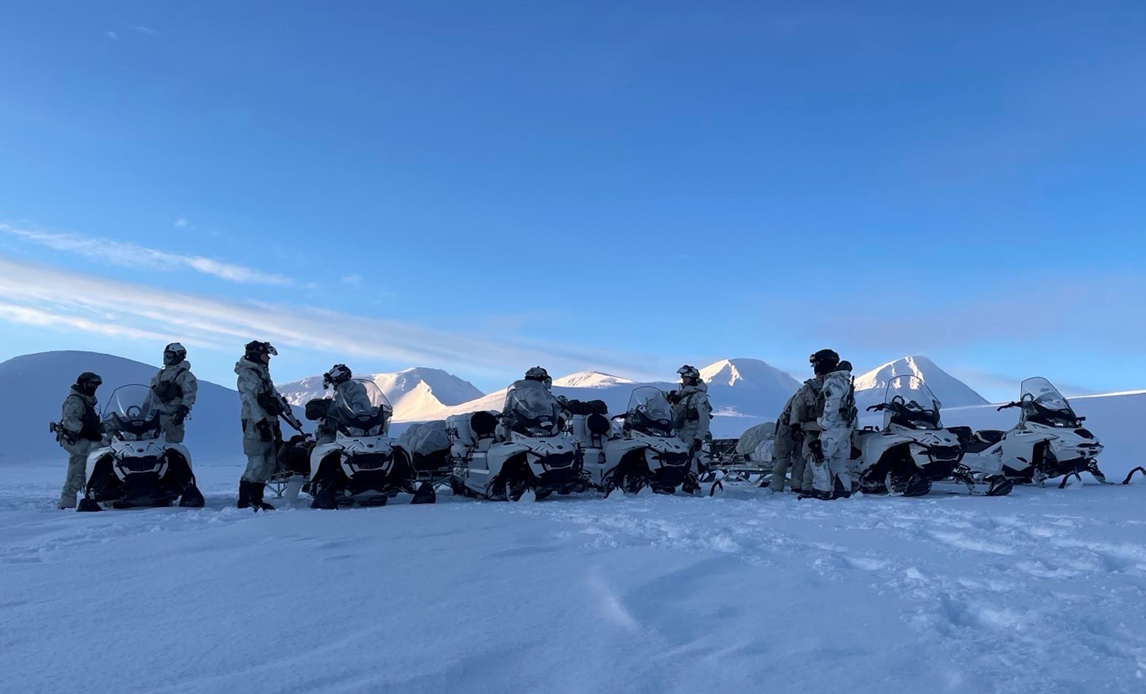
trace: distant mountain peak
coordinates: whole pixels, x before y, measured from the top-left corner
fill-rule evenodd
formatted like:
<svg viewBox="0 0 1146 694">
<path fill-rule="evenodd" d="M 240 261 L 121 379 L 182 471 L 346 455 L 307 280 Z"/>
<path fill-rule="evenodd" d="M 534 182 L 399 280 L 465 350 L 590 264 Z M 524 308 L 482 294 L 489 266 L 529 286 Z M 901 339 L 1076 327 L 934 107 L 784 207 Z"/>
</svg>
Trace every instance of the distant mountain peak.
<svg viewBox="0 0 1146 694">
<path fill-rule="evenodd" d="M 557 378 L 553 382 L 553 386 L 564 387 L 599 388 L 634 383 L 633 380 L 597 371 L 582 371 Z"/>
<path fill-rule="evenodd" d="M 371 380 L 376 384 L 393 406 L 395 421 L 403 421 L 434 418 L 445 408 L 473 400 L 482 396 L 482 392 L 468 382 L 444 370 L 426 367 L 410 367 L 397 372 L 372 374 L 355 373 L 356 377 Z M 301 405 L 311 399 L 323 396 L 322 376 L 312 376 L 281 386 L 280 390 L 292 404 Z"/>
<path fill-rule="evenodd" d="M 912 355 L 903 357 L 883 364 L 855 378 L 856 398 L 865 402 L 882 402 L 888 382 L 898 376 L 913 376 L 924 382 L 940 401 L 943 407 L 959 407 L 986 404 L 987 400 L 971 388 L 936 365 L 930 358 L 920 355 Z"/>
</svg>

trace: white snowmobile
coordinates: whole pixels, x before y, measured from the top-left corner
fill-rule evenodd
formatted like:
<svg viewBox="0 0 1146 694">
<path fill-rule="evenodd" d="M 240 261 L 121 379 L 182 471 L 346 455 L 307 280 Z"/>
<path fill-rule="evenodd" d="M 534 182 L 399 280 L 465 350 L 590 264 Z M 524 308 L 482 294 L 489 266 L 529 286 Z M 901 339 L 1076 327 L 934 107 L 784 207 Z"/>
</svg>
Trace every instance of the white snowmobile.
<svg viewBox="0 0 1146 694">
<path fill-rule="evenodd" d="M 432 485 L 418 481 L 408 454 L 388 435 L 393 408 L 375 382 L 367 379 L 352 379 L 357 388 L 340 389 L 335 393 L 325 414 L 325 423 L 334 431 L 334 441 L 316 444 L 310 455 L 310 481 L 302 489 L 313 497 L 311 508 L 334 509 L 344 505 L 384 505 L 391 498 L 403 493 L 412 495 L 410 503 L 434 503 L 436 496 Z M 345 396 L 347 392 L 357 393 L 352 400 Z"/>
<path fill-rule="evenodd" d="M 633 389 L 625 413 L 612 418 L 623 422 L 619 428 L 602 413 L 578 414 L 574 407 L 571 430 L 581 445 L 584 468 L 591 486 L 607 494 L 616 488 L 625 493 L 635 494 L 647 486 L 660 493 L 673 493 L 683 482 L 690 469 L 689 448 L 675 435 L 671 407 L 663 391 L 651 386 L 644 386 Z"/>
<path fill-rule="evenodd" d="M 166 507 L 177 501 L 180 507 L 202 508 L 205 502 L 192 472 L 190 455 L 186 446 L 166 442 L 160 425 L 161 406 L 147 385 L 135 384 L 120 387 L 113 392 L 103 410 L 101 418 L 105 437 L 102 446 L 89 453 L 87 461 L 87 482 L 77 511 L 88 512 L 103 510 L 101 504 L 108 504 L 117 509 L 137 507 Z"/>
<path fill-rule="evenodd" d="M 943 427 L 940 416 L 940 403 L 925 383 L 915 376 L 896 376 L 888 381 L 883 403 L 871 406 L 866 410 L 883 412 L 883 428 L 867 427 L 856 432 L 854 447 L 860 451 L 858 478 L 859 490 L 868 493 L 902 496 L 924 496 L 932 490 L 933 483 L 950 478 L 966 485 L 971 493 L 977 493 L 975 476 L 962 463 L 963 447 L 957 434 Z M 1000 474 L 986 479 L 985 495 L 998 496 L 1009 494 L 1013 485 Z"/>
<path fill-rule="evenodd" d="M 451 458 L 454 463 L 449 485 L 455 494 L 490 499 L 517 501 L 528 495 L 540 500 L 555 492 L 568 493 L 583 486 L 579 446 L 573 436 L 562 431 L 561 404 L 539 381 L 522 380 L 509 387 L 502 415 L 484 411 L 447 417 L 447 433 L 451 441 Z"/>
<path fill-rule="evenodd" d="M 1046 479 L 1062 477 L 1061 489 L 1072 475 L 1081 479 L 1081 472 L 1089 472 L 1099 483 L 1107 483 L 1105 476 L 1098 467 L 1096 459 L 1104 448 L 1091 431 L 1083 427 L 1084 417 L 1077 416 L 1066 399 L 1046 378 L 1037 377 L 1024 380 L 1020 386 L 1020 400 L 1000 406 L 998 410 L 1020 408 L 1019 423 L 1009 431 L 983 430 L 972 433 L 969 427 L 961 427 L 959 432 L 965 440 L 968 464 L 976 470 L 992 474 L 1001 474 L 1013 482 L 1043 484 Z"/>
</svg>

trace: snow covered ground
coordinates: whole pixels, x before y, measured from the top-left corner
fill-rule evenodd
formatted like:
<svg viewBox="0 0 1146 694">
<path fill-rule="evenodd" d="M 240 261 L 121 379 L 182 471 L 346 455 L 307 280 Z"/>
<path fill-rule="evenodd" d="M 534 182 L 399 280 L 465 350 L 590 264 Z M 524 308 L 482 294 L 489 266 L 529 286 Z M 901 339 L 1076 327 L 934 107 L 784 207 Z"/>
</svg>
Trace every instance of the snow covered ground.
<svg viewBox="0 0 1146 694">
<path fill-rule="evenodd" d="M 443 497 L 438 505 L 320 512 L 297 506 L 259 515 L 233 508 L 239 461 L 198 465 L 209 507 L 77 514 L 51 508 L 64 472 L 61 466 L 10 464 L 0 493 L 0 690 L 27 692 L 583 692 L 593 694 L 645 692 L 992 692 L 1053 694 L 1146 691 L 1146 485 L 1017 490 L 1008 498 L 860 498 L 830 504 L 767 496 L 755 488 L 735 487 L 722 497 L 561 498 L 533 504 L 486 503 Z"/>
</svg>

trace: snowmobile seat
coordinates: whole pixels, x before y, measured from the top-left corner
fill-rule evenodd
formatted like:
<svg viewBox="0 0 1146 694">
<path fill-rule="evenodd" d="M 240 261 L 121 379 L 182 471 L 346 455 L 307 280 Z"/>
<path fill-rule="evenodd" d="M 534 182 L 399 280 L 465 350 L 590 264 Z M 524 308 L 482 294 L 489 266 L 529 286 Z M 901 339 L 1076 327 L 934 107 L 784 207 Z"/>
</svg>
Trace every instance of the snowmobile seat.
<svg viewBox="0 0 1146 694">
<path fill-rule="evenodd" d="M 1000 430 L 981 430 L 975 433 L 974 440 L 985 445 L 985 447 L 993 446 L 1003 439 L 1005 432 Z"/>
<path fill-rule="evenodd" d="M 964 451 L 966 451 L 967 447 L 973 436 L 973 430 L 968 426 L 952 426 L 946 428 L 957 437 Z"/>
</svg>

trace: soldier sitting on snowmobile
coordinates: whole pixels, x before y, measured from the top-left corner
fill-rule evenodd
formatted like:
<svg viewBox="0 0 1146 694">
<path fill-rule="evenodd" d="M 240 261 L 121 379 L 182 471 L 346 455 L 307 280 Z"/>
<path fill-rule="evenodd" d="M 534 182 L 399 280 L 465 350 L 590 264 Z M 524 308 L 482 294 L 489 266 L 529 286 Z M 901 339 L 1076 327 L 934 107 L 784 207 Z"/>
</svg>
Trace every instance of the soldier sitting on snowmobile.
<svg viewBox="0 0 1146 694">
<path fill-rule="evenodd" d="M 190 369 L 190 365 L 186 358 L 186 349 L 179 343 L 171 343 L 165 347 L 163 355 L 163 366 L 152 379 L 151 386 L 152 393 L 159 403 L 161 412 L 160 421 L 165 440 L 170 443 L 182 443 L 185 435 L 185 421 L 195 403 L 197 395 L 197 380 Z"/>
<path fill-rule="evenodd" d="M 96 391 L 103 382 L 99 375 L 90 372 L 80 374 L 62 405 L 62 415 L 60 423 L 52 423 L 51 430 L 57 435 L 57 441 L 69 455 L 68 467 L 58 506 L 61 509 L 71 509 L 76 507 L 76 494 L 82 490 L 85 484 L 87 456 L 92 449 L 98 446 L 102 439 L 102 427 L 96 408 Z"/>
<path fill-rule="evenodd" d="M 237 389 L 240 395 L 243 436 L 243 450 L 249 461 L 240 481 L 238 507 L 259 510 L 274 510 L 273 506 L 263 500 L 266 483 L 276 471 L 278 446 L 282 439 L 278 419 L 280 415 L 288 418 L 296 428 L 301 428 L 285 399 L 275 388 L 269 373 L 269 358 L 278 353 L 269 342 L 252 341 L 246 345 L 244 356 L 237 363 L 234 370 L 237 375 Z"/>
<path fill-rule="evenodd" d="M 552 379 L 544 367 L 536 366 L 528 369 L 522 380 L 515 382 L 511 387 L 528 382 L 540 383 L 544 388 L 546 392 L 551 394 Z M 507 440 L 515 424 L 515 413 L 509 407 L 503 412 L 500 419 L 500 440 Z M 561 422 L 559 428 L 564 430 L 564 422 L 570 419 L 567 404 L 562 398 L 555 398 L 561 410 Z"/>
<path fill-rule="evenodd" d="M 333 388 L 335 397 L 341 397 L 346 405 L 353 411 L 365 412 L 370 410 L 373 406 L 363 384 L 353 380 L 351 371 L 345 364 L 336 364 L 328 372 L 323 375 L 323 389 Z M 337 423 L 330 420 L 328 407 L 328 415 L 324 417 L 318 422 L 316 430 L 316 439 L 319 445 L 335 441 L 337 429 Z"/>
<path fill-rule="evenodd" d="M 702 451 L 702 446 L 705 440 L 710 437 L 710 421 L 712 417 L 712 408 L 707 392 L 708 386 L 701 380 L 699 370 L 690 365 L 684 365 L 677 371 L 681 378 L 681 387 L 679 391 L 674 390 L 667 394 L 673 410 L 673 423 L 678 437 L 688 446 L 692 461 L 690 478 L 686 481 L 685 491 L 694 491 L 699 488 L 693 480 L 708 469 Z"/>
<path fill-rule="evenodd" d="M 839 361 L 837 354 L 830 350 L 822 350 L 811 357 L 816 373 L 824 376 L 818 404 L 819 415 L 817 421 L 819 428 L 818 436 L 808 444 L 809 460 L 812 471 L 812 490 L 809 496 L 825 500 L 850 497 L 852 485 L 848 465 L 851 454 L 851 440 L 857 418 L 850 361 Z"/>
</svg>

